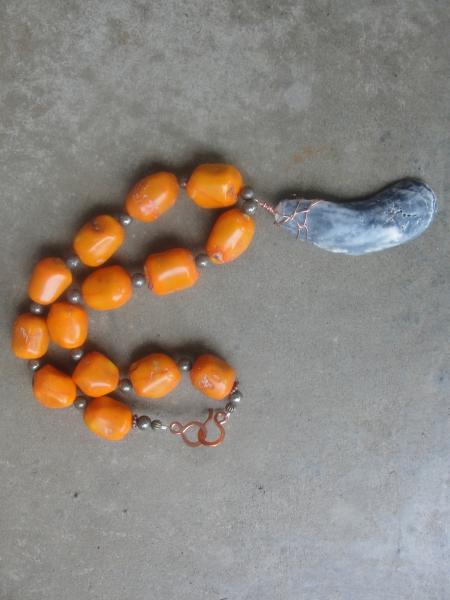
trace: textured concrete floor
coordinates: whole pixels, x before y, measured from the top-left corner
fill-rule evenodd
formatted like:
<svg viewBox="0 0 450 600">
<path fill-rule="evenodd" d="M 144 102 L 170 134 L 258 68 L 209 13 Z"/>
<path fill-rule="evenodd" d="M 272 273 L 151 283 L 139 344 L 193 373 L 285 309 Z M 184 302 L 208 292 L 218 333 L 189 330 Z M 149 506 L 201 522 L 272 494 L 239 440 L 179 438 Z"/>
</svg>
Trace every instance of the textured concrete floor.
<svg viewBox="0 0 450 600">
<path fill-rule="evenodd" d="M 0 4 L 1 98 L 1 265 L 2 397 L 0 427 L 0 600 L 150 599 L 265 600 L 447 600 L 450 596 L 450 395 L 450 257 L 448 196 L 449 188 L 449 0 L 235 1 L 206 2 L 5 0 Z M 231 361 L 238 369 L 246 401 L 229 424 L 224 444 L 216 449 L 189 449 L 169 433 L 134 434 L 121 444 L 108 444 L 89 434 L 76 411 L 48 412 L 32 399 L 28 369 L 9 355 L 10 322 L 26 298 L 26 281 L 34 260 L 45 252 L 61 252 L 88 214 L 120 207 L 126 190 L 139 176 L 162 164 L 182 172 L 201 160 L 222 159 L 237 164 L 253 186 L 273 202 L 285 190 L 324 192 L 342 197 L 364 194 L 405 175 L 421 176 L 434 187 L 440 201 L 439 217 L 423 237 L 405 247 L 359 259 L 335 256 L 297 242 L 272 226 L 268 215 L 257 214 L 257 233 L 251 249 L 237 263 L 207 272 L 193 290 L 160 300 L 143 291 L 116 313 L 92 315 L 91 339 L 123 367 L 148 346 L 175 350 L 211 348 Z M 192 248 L 204 240 L 213 217 L 197 209 L 182 195 L 175 210 L 153 225 L 134 225 L 120 258 L 126 266 L 142 260 L 150 250 L 183 243 Z M 165 419 L 200 416 L 205 405 L 185 382 L 172 400 L 150 410 Z"/>
</svg>

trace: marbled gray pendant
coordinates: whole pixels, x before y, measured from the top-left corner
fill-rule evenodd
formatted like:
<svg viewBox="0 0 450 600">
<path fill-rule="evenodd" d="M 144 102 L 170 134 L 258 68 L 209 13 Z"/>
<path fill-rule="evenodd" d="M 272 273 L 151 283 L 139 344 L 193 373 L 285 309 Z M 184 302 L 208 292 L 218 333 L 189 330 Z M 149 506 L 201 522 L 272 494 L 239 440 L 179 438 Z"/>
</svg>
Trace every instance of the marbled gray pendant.
<svg viewBox="0 0 450 600">
<path fill-rule="evenodd" d="M 308 241 L 323 249 L 333 252 L 351 255 L 361 255 L 390 248 L 412 240 L 424 232 L 430 224 L 436 211 L 436 197 L 432 189 L 424 183 L 417 180 L 404 179 L 365 199 L 347 202 L 333 202 L 326 200 L 289 199 L 281 201 L 275 209 L 275 222 L 293 234 L 299 239 Z"/>
</svg>

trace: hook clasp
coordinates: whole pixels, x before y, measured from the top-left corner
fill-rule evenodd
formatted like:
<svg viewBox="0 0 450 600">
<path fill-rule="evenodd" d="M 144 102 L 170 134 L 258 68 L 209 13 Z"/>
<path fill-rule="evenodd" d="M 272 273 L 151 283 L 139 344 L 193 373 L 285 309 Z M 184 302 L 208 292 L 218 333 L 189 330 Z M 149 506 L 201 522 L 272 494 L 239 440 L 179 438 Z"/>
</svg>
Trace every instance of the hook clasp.
<svg viewBox="0 0 450 600">
<path fill-rule="evenodd" d="M 222 410 L 218 410 L 208 409 L 208 415 L 204 422 L 196 420 L 190 421 L 184 425 L 177 421 L 171 422 L 169 429 L 173 434 L 181 436 L 184 443 L 190 447 L 195 447 L 204 446 L 215 447 L 222 443 L 225 436 L 225 431 L 223 424 L 228 420 L 228 414 Z M 207 438 L 208 434 L 207 425 L 212 419 L 219 431 L 217 438 L 210 440 Z M 192 440 L 187 437 L 187 432 L 197 427 L 197 440 Z"/>
</svg>

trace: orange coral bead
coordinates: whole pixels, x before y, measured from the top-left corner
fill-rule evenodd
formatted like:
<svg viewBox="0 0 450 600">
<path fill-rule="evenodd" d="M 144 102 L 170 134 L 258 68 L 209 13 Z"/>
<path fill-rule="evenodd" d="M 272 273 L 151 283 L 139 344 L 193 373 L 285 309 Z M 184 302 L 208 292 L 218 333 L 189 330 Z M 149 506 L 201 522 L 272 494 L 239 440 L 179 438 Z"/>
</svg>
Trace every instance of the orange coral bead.
<svg viewBox="0 0 450 600">
<path fill-rule="evenodd" d="M 61 259 L 53 257 L 49 257 L 41 260 L 35 265 L 29 282 L 28 293 L 31 299 L 36 302 L 45 305 L 51 304 L 72 284 L 72 274 L 70 270 Z"/>
<path fill-rule="evenodd" d="M 173 390 L 179 383 L 181 379 L 181 373 L 175 361 L 170 357 L 161 353 L 153 353 L 133 363 L 130 367 L 129 374 L 135 393 L 139 396 L 155 399 L 161 398 Z"/>
<path fill-rule="evenodd" d="M 68 407 L 72 405 L 76 397 L 76 387 L 70 376 L 57 369 L 51 365 L 45 365 L 36 372 L 33 379 L 33 392 L 37 400 L 42 404 L 48 408 L 56 409 Z"/>
<path fill-rule="evenodd" d="M 93 397 L 100 397 L 115 390 L 119 382 L 119 371 L 116 365 L 104 355 L 98 352 L 94 351 L 83 356 L 77 365 L 72 375 L 72 378 L 76 385 L 87 395 Z"/>
<path fill-rule="evenodd" d="M 132 297 L 132 285 L 130 276 L 125 269 L 117 265 L 102 267 L 88 275 L 82 284 L 81 289 L 84 302 L 90 307 L 97 310 L 111 310 L 116 309 L 124 305 Z"/>
<path fill-rule="evenodd" d="M 109 259 L 123 243 L 125 236 L 124 228 L 116 219 L 109 215 L 100 215 L 92 219 L 81 228 L 76 235 L 73 244 L 75 252 L 84 264 L 92 267 L 96 267 L 101 265 Z"/>
<path fill-rule="evenodd" d="M 234 208 L 223 213 L 216 221 L 212 229 L 206 245 L 206 251 L 212 263 L 217 264 L 227 263 L 236 260 L 249 246 L 252 240 L 255 228 L 253 219 L 249 216 L 243 213 L 238 209 Z"/>
<path fill-rule="evenodd" d="M 89 402 L 84 412 L 84 420 L 87 427 L 95 434 L 104 439 L 111 441 L 120 441 L 128 434 L 132 426 L 132 411 L 126 404 L 107 396 L 103 396 L 94 399 Z"/>
<path fill-rule="evenodd" d="M 130 191 L 127 196 L 125 203 L 125 209 L 131 217 L 144 222 L 154 221 L 173 206 L 176 202 L 179 186 L 177 179 L 172 173 L 166 172 L 159 172 L 150 175 L 139 181 Z"/>
<path fill-rule="evenodd" d="M 58 345 L 64 348 L 76 348 L 80 346 L 85 342 L 88 332 L 88 317 L 86 311 L 80 306 L 74 305 L 67 302 L 57 302 L 51 306 L 47 318 L 47 325 L 51 340 Z"/>
<path fill-rule="evenodd" d="M 232 391 L 236 378 L 236 374 L 233 368 L 220 358 L 210 354 L 204 354 L 197 358 L 190 373 L 192 383 L 196 388 L 209 397 L 215 400 L 222 400 Z"/>
<path fill-rule="evenodd" d="M 24 359 L 36 359 L 42 357 L 47 351 L 49 343 L 49 334 L 45 318 L 29 313 L 24 313 L 17 317 L 13 325 L 12 338 L 12 350 L 16 357 Z"/>
<path fill-rule="evenodd" d="M 215 164 L 202 164 L 196 168 L 189 179 L 186 187 L 186 191 L 189 197 L 199 206 L 203 208 L 221 208 L 234 205 L 243 186 L 243 180 L 241 175 L 237 168 L 227 164 L 213 163 Z"/>
<path fill-rule="evenodd" d="M 150 255 L 145 262 L 145 269 L 146 277 L 156 295 L 164 295 L 179 291 L 193 286 L 199 277 L 199 273 L 195 264 L 194 258 L 191 252 L 182 248 L 176 248 L 163 252 Z"/>
</svg>

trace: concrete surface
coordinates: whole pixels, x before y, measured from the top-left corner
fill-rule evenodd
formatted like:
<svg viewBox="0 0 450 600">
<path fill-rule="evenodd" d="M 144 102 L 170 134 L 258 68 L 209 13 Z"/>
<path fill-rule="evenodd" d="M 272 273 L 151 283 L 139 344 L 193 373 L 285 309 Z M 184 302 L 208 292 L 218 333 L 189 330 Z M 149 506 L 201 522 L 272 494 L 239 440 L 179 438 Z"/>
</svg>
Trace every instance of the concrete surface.
<svg viewBox="0 0 450 600">
<path fill-rule="evenodd" d="M 447 0 L 246 1 L 194 2 L 4 0 L 1 4 L 1 248 L 2 414 L 0 421 L 0 596 L 2 600 L 60 599 L 357 600 L 445 600 L 450 597 L 449 354 L 450 317 L 449 166 L 449 6 Z M 268 214 L 257 215 L 257 234 L 251 249 L 238 263 L 206 272 L 194 290 L 160 300 L 143 291 L 117 313 L 92 315 L 91 339 L 123 367 L 148 346 L 174 350 L 211 348 L 231 361 L 239 372 L 246 401 L 229 424 L 223 446 L 192 451 L 171 434 L 137 434 L 116 445 L 97 440 L 84 427 L 78 412 L 47 412 L 32 399 L 28 369 L 9 355 L 9 329 L 15 314 L 26 299 L 26 281 L 34 260 L 43 253 L 61 252 L 88 214 L 120 207 L 126 190 L 138 177 L 161 164 L 183 172 L 201 160 L 218 158 L 233 162 L 271 202 L 284 190 L 313 191 L 348 197 L 369 192 L 405 175 L 420 176 L 433 186 L 440 200 L 439 216 L 425 236 L 407 246 L 359 260 L 333 255 L 296 242 L 272 226 Z M 196 209 L 183 195 L 173 211 L 154 225 L 134 225 L 120 259 L 128 266 L 143 259 L 149 250 L 183 244 L 194 247 L 204 240 L 214 216 Z M 205 405 L 185 382 L 174 398 L 151 409 L 155 417 L 188 419 L 202 414 Z"/>
</svg>

